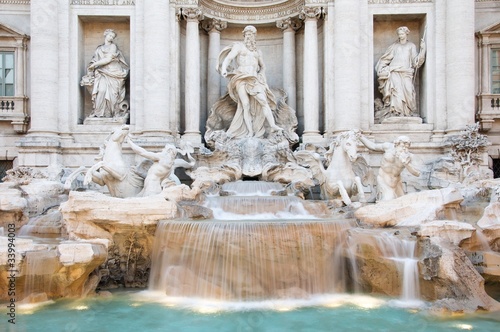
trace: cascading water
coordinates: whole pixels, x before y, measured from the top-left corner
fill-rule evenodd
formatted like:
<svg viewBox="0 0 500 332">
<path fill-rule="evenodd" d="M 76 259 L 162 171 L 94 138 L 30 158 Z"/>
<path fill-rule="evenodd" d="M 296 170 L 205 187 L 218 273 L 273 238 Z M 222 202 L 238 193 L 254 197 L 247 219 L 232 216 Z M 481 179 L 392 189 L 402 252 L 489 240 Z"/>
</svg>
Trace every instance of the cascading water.
<svg viewBox="0 0 500 332">
<path fill-rule="evenodd" d="M 207 197 L 206 202 L 206 206 L 214 211 L 214 218 L 218 220 L 258 220 L 281 219 L 317 219 L 304 209 L 301 198 L 293 196 L 273 196 L 272 193 L 283 192 L 282 184 L 259 181 L 251 181 L 245 182 L 239 181 L 236 182 L 224 184 L 220 190 L 226 194 L 225 196 L 215 196 Z"/>
<path fill-rule="evenodd" d="M 211 197 L 208 206 L 215 210 L 220 209 L 218 214 L 221 220 L 205 221 L 165 221 L 160 223 L 156 233 L 149 287 L 153 291 L 160 291 L 170 296 L 191 297 L 219 300 L 253 301 L 277 298 L 288 299 L 302 299 L 319 294 L 346 292 L 345 261 L 343 255 L 338 255 L 345 243 L 346 230 L 352 226 L 348 222 L 317 219 L 297 212 L 306 210 L 297 208 L 300 200 L 294 197 L 280 196 L 260 196 L 263 190 L 253 196 L 252 189 L 245 188 L 243 197 L 235 196 Z M 252 186 L 262 188 L 262 183 L 242 182 L 233 186 L 232 191 L 239 192 L 239 187 Z"/>
<path fill-rule="evenodd" d="M 409 303 L 419 302 L 420 296 L 418 265 L 418 259 L 415 257 L 416 241 L 414 241 L 403 239 L 385 233 L 377 237 L 378 245 L 382 252 L 384 257 L 395 261 L 398 265 L 401 274 L 402 286 L 402 290 L 400 299 L 404 302 Z"/>
<path fill-rule="evenodd" d="M 30 251 L 26 252 L 26 269 L 24 273 L 25 277 L 25 283 L 24 288 L 25 300 L 38 294 L 50 293 L 53 285 L 52 282 L 52 278 L 59 266 L 59 262 L 56 250 L 51 250 L 47 251 Z"/>
</svg>

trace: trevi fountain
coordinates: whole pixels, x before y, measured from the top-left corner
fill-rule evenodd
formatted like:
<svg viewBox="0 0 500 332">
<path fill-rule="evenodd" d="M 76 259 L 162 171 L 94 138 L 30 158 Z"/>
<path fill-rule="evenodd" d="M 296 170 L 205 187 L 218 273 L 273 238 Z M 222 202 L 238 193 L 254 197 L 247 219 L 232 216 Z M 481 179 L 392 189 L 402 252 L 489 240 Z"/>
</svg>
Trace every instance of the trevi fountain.
<svg viewBox="0 0 500 332">
<path fill-rule="evenodd" d="M 491 143 L 480 122 L 459 122 L 460 115 L 448 114 L 449 129 L 428 131 L 432 122 L 440 121 L 430 108 L 435 82 L 437 27 L 428 1 L 408 1 L 423 12 L 391 16 L 389 8 L 404 8 L 406 1 L 368 1 L 369 5 L 383 8 L 374 23 L 377 33 L 373 66 L 373 103 L 370 122 L 378 134 L 363 124 L 365 119 L 351 101 L 366 94 L 361 79 L 364 68 L 346 67 L 333 62 L 332 74 L 319 85 L 318 48 L 339 61 L 362 57 L 347 46 L 360 27 L 348 23 L 359 14 L 346 0 L 326 1 L 160 1 L 176 20 L 166 22 L 142 1 L 123 3 L 124 8 L 140 6 L 151 15 L 152 24 L 158 23 L 159 38 L 179 24 L 183 57 L 160 59 L 165 49 L 149 36 L 144 41 L 144 65 L 131 56 L 131 30 L 124 31 L 127 22 L 118 18 L 100 20 L 92 8 L 105 5 L 92 1 L 70 1 L 70 12 L 79 13 L 80 45 L 78 79 L 64 80 L 78 101 L 78 131 L 85 138 L 63 152 L 72 158 L 49 158 L 45 166 L 31 160 L 57 154 L 48 121 L 55 121 L 42 105 L 42 114 L 32 116 L 38 123 L 20 143 L 20 164 L 7 172 L 0 187 L 0 298 L 2 302 L 2 331 L 110 331 L 114 330 L 175 331 L 454 331 L 463 330 L 496 331 L 500 328 L 500 184 L 484 162 Z M 161 72 L 150 78 L 151 90 L 137 85 L 138 74 L 148 61 L 163 61 L 156 69 L 172 72 L 175 58 L 183 65 L 184 86 L 175 97 L 176 83 L 162 81 Z M 170 123 L 182 116 L 183 135 L 160 127 L 165 118 L 155 109 L 182 95 L 185 113 L 171 114 Z M 209 33 L 208 58 L 205 78 L 200 77 L 198 26 Z M 276 56 L 270 22 L 283 31 L 282 56 Z M 295 73 L 295 33 L 304 67 Z M 138 118 L 136 98 L 142 98 L 148 121 Z M 327 91 L 328 83 L 336 87 L 334 96 L 314 94 L 320 89 Z M 322 20 L 324 40 L 318 47 L 317 21 Z M 200 114 L 200 96 L 206 97 L 207 116 Z M 343 54 L 324 37 L 334 32 L 333 44 L 350 51 Z M 36 75 L 50 74 L 43 68 L 31 68 Z M 324 107 L 321 118 L 308 108 Z M 161 81 L 168 85 L 158 93 L 153 90 Z M 33 104 L 42 89 L 33 87 Z M 44 8 L 40 1 L 31 1 L 31 6 Z M 55 88 L 47 82 L 47 95 Z M 77 150 L 86 144 L 93 148 Z"/>
</svg>

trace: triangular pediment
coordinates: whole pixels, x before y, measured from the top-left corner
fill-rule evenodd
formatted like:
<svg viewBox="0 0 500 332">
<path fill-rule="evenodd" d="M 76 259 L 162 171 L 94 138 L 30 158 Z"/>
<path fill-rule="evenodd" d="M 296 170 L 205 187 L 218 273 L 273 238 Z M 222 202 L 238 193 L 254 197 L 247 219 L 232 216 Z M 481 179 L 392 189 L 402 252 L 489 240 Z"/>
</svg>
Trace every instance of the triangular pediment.
<svg viewBox="0 0 500 332">
<path fill-rule="evenodd" d="M 0 23 L 0 38 L 27 38 L 28 36 L 24 33 L 14 28 L 8 26 L 4 24 Z"/>
<path fill-rule="evenodd" d="M 498 22 L 494 24 L 487 27 L 483 29 L 478 32 L 480 34 L 500 34 L 500 22 Z"/>
</svg>

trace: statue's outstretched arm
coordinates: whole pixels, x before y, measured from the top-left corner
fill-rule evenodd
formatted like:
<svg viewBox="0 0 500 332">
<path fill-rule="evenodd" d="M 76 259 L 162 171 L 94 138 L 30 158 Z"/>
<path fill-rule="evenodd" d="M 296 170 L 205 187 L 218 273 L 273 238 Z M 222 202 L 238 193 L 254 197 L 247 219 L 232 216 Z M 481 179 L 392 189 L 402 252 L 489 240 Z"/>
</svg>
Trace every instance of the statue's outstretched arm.
<svg viewBox="0 0 500 332">
<path fill-rule="evenodd" d="M 143 157 L 154 161 L 158 161 L 160 159 L 159 158 L 156 153 L 148 151 L 134 143 L 131 139 L 128 139 L 128 142 L 132 150 Z"/>
<path fill-rule="evenodd" d="M 411 162 L 409 162 L 406 164 L 405 165 L 406 169 L 413 175 L 417 177 L 421 174 L 419 170 L 414 167 Z"/>
</svg>

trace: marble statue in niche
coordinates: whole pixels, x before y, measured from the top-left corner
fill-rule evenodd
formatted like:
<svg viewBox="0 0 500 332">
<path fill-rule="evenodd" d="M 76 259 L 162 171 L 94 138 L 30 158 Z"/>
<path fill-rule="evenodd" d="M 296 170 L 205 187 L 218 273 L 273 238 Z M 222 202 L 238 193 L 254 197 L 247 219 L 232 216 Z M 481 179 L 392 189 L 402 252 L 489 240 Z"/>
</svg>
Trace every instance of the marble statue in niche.
<svg viewBox="0 0 500 332">
<path fill-rule="evenodd" d="M 235 43 L 223 49 L 220 54 L 216 70 L 224 77 L 228 78 L 228 92 L 217 100 L 212 106 L 206 124 L 205 140 L 207 145 L 213 152 L 210 158 L 213 165 L 218 165 L 224 158 L 226 164 L 231 164 L 233 169 L 237 169 L 232 176 L 244 176 L 254 178 L 262 178 L 264 170 L 271 168 L 275 171 L 276 165 L 283 166 L 292 154 L 291 147 L 298 142 L 299 138 L 295 131 L 298 124 L 295 110 L 286 104 L 287 94 L 283 89 L 269 87 L 265 75 L 265 67 L 261 52 L 256 48 L 256 37 L 257 29 L 253 26 L 246 26 L 243 31 L 244 41 Z M 196 176 L 201 177 L 201 170 Z M 205 172 L 213 172 L 210 168 Z"/>
<path fill-rule="evenodd" d="M 230 124 L 226 132 L 229 138 L 258 137 L 256 138 L 266 137 L 270 132 L 283 130 L 276 123 L 274 112 L 277 106 L 276 99 L 273 93 L 267 85 L 265 74 L 265 66 L 263 61 L 261 52 L 256 49 L 256 28 L 252 26 L 248 26 L 243 30 L 244 42 L 238 42 L 223 49 L 219 56 L 219 64 L 217 70 L 224 77 L 228 77 L 228 91 L 230 99 L 237 105 Z M 235 67 L 231 66 L 234 62 Z"/>
<path fill-rule="evenodd" d="M 421 39 L 420 46 L 420 51 L 417 52 L 416 45 L 408 40 L 408 36 L 410 31 L 407 27 L 403 26 L 396 29 L 398 40 L 387 48 L 376 64 L 375 68 L 378 78 L 379 90 L 382 95 L 382 100 L 376 100 L 376 118 L 382 120 L 389 117 L 407 117 L 418 116 L 417 104 L 415 88 L 415 75 L 424 62 L 426 51 L 425 37 Z"/>
<path fill-rule="evenodd" d="M 93 110 L 88 118 L 111 118 L 116 119 L 121 118 L 125 119 L 128 118 L 129 106 L 125 98 L 126 93 L 125 82 L 129 72 L 129 67 L 123 55 L 116 45 L 113 41 L 117 35 L 115 31 L 107 28 L 104 32 L 104 44 L 97 47 L 93 56 L 87 68 L 87 74 L 83 76 L 80 84 L 87 87 L 92 97 Z"/>
</svg>

